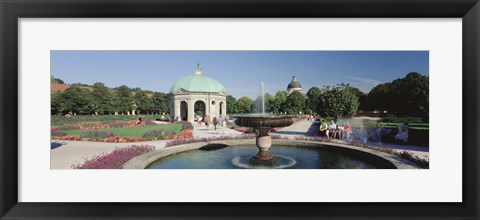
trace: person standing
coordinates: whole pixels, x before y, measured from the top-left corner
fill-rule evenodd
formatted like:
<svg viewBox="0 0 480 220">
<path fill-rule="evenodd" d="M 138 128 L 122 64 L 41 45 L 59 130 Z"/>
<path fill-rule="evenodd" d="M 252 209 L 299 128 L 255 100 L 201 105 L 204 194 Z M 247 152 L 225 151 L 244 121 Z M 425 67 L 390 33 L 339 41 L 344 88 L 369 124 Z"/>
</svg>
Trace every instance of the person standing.
<svg viewBox="0 0 480 220">
<path fill-rule="evenodd" d="M 218 123 L 218 121 L 217 117 L 213 117 L 212 123 L 214 127 L 214 131 L 216 131 L 216 127 Z"/>
<path fill-rule="evenodd" d="M 197 120 L 197 124 L 200 128 L 201 127 L 203 118 L 200 116 L 199 116 Z"/>
<path fill-rule="evenodd" d="M 208 130 L 211 123 L 210 117 L 207 115 L 205 118 L 205 124 L 207 128 L 207 130 Z"/>
<path fill-rule="evenodd" d="M 218 121 L 218 126 L 219 124 L 220 128 L 223 128 L 222 121 L 223 123 L 223 120 L 221 116 L 219 116 Z"/>
</svg>

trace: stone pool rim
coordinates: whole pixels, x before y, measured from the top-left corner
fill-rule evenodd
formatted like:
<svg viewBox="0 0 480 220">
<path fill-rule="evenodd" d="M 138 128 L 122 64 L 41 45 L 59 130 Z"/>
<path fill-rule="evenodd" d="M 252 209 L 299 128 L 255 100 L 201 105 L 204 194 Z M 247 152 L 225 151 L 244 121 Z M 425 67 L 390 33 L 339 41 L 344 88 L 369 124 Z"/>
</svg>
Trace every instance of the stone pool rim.
<svg viewBox="0 0 480 220">
<path fill-rule="evenodd" d="M 282 145 L 304 147 L 328 147 L 332 149 L 336 149 L 342 151 L 347 151 L 350 153 L 356 153 L 365 156 L 365 155 L 390 164 L 396 168 L 386 168 L 389 169 L 422 169 L 418 165 L 410 161 L 391 154 L 372 149 L 364 148 L 345 144 L 337 143 L 304 140 L 272 139 L 272 145 Z M 147 166 L 161 158 L 183 152 L 200 149 L 200 148 L 211 145 L 225 145 L 229 146 L 234 145 L 255 145 L 255 139 L 238 139 L 236 140 L 221 140 L 198 142 L 173 146 L 154 150 L 138 156 L 131 159 L 124 164 L 123 169 L 145 169 Z"/>
</svg>

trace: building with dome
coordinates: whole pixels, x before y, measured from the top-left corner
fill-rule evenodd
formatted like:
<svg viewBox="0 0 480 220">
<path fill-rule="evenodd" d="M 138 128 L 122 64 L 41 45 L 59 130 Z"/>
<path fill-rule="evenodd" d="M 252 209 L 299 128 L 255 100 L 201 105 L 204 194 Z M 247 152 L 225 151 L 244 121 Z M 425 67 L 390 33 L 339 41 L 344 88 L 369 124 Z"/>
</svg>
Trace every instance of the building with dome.
<svg viewBox="0 0 480 220">
<path fill-rule="evenodd" d="M 287 89 L 287 94 L 289 95 L 294 91 L 298 91 L 302 93 L 303 94 L 302 86 L 301 85 L 297 80 L 295 74 L 292 78 L 292 81 L 288 84 Z"/>
<path fill-rule="evenodd" d="M 174 84 L 169 91 L 170 101 L 170 114 L 173 119 L 179 119 L 185 121 L 193 122 L 197 114 L 203 118 L 208 115 L 212 119 L 219 116 L 224 117 L 226 114 L 226 100 L 227 92 L 223 85 L 218 81 L 202 74 L 202 70 L 197 62 L 197 67 L 195 70 L 195 74 L 183 77 Z"/>
</svg>

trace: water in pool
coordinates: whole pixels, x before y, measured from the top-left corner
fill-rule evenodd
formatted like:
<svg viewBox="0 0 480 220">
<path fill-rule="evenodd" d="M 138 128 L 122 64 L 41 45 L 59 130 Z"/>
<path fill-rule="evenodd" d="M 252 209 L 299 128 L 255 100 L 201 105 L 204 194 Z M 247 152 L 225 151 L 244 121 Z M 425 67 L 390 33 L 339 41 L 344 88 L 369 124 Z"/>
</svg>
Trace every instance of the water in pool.
<svg viewBox="0 0 480 220">
<path fill-rule="evenodd" d="M 258 148 L 255 146 L 242 145 L 244 146 L 210 147 L 197 150 L 188 151 L 165 157 L 158 160 L 147 166 L 147 169 L 244 169 L 248 168 L 271 169 L 277 169 L 281 168 L 290 169 L 375 169 L 376 167 L 368 163 L 345 155 L 320 148 L 288 146 L 271 146 L 269 152 L 278 158 L 274 165 L 253 165 L 249 163 L 249 159 L 258 152 Z"/>
</svg>

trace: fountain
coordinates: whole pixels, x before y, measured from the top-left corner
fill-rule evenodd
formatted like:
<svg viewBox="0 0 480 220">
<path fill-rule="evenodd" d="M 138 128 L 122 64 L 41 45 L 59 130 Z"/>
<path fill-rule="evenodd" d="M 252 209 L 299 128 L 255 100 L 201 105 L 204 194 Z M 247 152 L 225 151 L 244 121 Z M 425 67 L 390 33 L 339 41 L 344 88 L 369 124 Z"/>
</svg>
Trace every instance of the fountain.
<svg viewBox="0 0 480 220">
<path fill-rule="evenodd" d="M 272 128 L 279 127 L 284 127 L 292 125 L 294 116 L 284 115 L 277 115 L 265 114 L 265 97 L 264 86 L 263 81 L 260 85 L 260 91 L 261 105 L 262 112 L 259 114 L 254 114 L 238 116 L 234 116 L 235 120 L 235 124 L 239 126 L 246 127 L 254 128 L 256 131 L 256 145 L 259 150 L 257 154 L 250 159 L 250 163 L 255 164 L 272 164 L 276 162 L 276 157 L 270 154 L 268 151 L 271 146 L 272 141 L 271 137 L 268 133 Z"/>
</svg>

